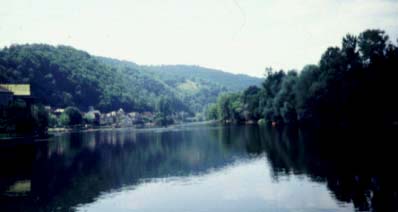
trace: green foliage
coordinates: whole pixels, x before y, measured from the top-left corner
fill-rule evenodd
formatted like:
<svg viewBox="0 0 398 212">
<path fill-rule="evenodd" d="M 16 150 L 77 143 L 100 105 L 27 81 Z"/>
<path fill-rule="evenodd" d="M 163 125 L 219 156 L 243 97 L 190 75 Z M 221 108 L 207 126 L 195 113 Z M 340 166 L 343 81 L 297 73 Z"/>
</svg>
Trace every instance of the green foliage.
<svg viewBox="0 0 398 212">
<path fill-rule="evenodd" d="M 49 114 L 48 119 L 48 124 L 49 122 L 48 126 L 53 128 L 58 126 L 59 125 L 57 117 L 53 114 Z"/>
<path fill-rule="evenodd" d="M 388 36 L 383 31 L 377 30 L 367 30 L 358 36 L 348 35 L 343 38 L 341 48 L 335 47 L 328 48 L 322 56 L 318 65 L 309 65 L 304 67 L 300 74 L 293 71 L 286 73 L 282 71 L 275 72 L 267 68 L 266 77 L 261 89 L 250 87 L 241 94 L 237 93 L 219 96 L 217 103 L 217 118 L 224 121 L 241 120 L 245 121 L 256 120 L 260 123 L 297 124 L 308 124 L 318 126 L 354 126 L 371 124 L 382 125 L 391 125 L 398 122 L 398 103 L 394 100 L 398 86 L 395 81 L 398 77 L 398 48 L 388 40 Z"/>
<path fill-rule="evenodd" d="M 83 120 L 83 118 L 79 109 L 75 107 L 67 107 L 64 111 L 59 117 L 58 121 L 58 125 L 61 126 L 66 127 L 78 125 L 82 124 Z"/>
<path fill-rule="evenodd" d="M 275 97 L 274 101 L 275 107 L 273 107 L 277 110 L 277 114 L 280 114 L 284 123 L 295 123 L 297 120 L 297 114 L 295 106 L 296 106 L 296 97 L 295 90 L 298 77 L 297 73 L 295 72 L 289 72 L 285 77 L 282 82 L 281 88 Z"/>
<path fill-rule="evenodd" d="M 209 120 L 216 120 L 218 119 L 217 112 L 217 104 L 213 103 L 214 104 L 210 104 L 207 108 L 205 112 L 206 119 Z"/>
<path fill-rule="evenodd" d="M 173 97 L 182 104 L 181 100 L 177 99 L 177 94 L 168 86 L 136 67 L 134 68 L 105 62 L 100 58 L 92 56 L 85 52 L 81 51 L 65 46 L 61 46 L 55 47 L 47 45 L 15 45 L 5 48 L 0 51 L 0 82 L 5 83 L 31 83 L 32 94 L 44 104 L 63 108 L 69 106 L 75 106 L 81 109 L 85 109 L 89 106 L 94 106 L 103 111 L 109 111 L 123 108 L 128 111 L 134 110 L 139 111 L 150 111 L 155 109 L 155 104 L 159 96 L 164 96 Z M 186 106 L 184 109 L 188 110 Z"/>
<path fill-rule="evenodd" d="M 168 116 L 163 113 L 157 113 L 155 117 L 155 124 L 158 126 L 166 126 L 170 125 L 174 123 L 173 119 L 169 116 Z"/>
<path fill-rule="evenodd" d="M 259 119 L 257 123 L 259 125 L 266 125 L 266 123 L 265 119 Z"/>
<path fill-rule="evenodd" d="M 177 84 L 177 88 L 181 90 L 183 92 L 189 93 L 192 94 L 194 94 L 201 90 L 200 89 L 198 84 L 190 80 L 185 81 L 187 82 L 183 82 L 178 85 Z"/>
<path fill-rule="evenodd" d="M 122 108 L 126 111 L 155 111 L 157 102 L 163 97 L 173 99 L 175 111 L 183 111 L 191 113 L 202 111 L 208 104 L 215 102 L 219 94 L 229 91 L 237 91 L 249 85 L 259 84 L 260 79 L 243 75 L 235 75 L 220 71 L 194 66 L 140 66 L 131 62 L 93 56 L 85 52 L 66 46 L 54 46 L 38 44 L 32 45 L 13 45 L 0 50 L 0 83 L 30 83 L 33 96 L 37 97 L 41 103 L 57 108 L 64 108 L 68 106 L 75 106 L 82 110 L 89 106 L 93 106 L 105 112 L 113 111 Z"/>
<path fill-rule="evenodd" d="M 223 94 L 218 98 L 217 105 L 217 116 L 219 120 L 225 121 L 240 122 L 242 119 L 243 105 L 240 98 L 240 94 L 234 93 L 230 93 L 228 94 Z"/>
<path fill-rule="evenodd" d="M 85 115 L 84 113 L 83 119 L 85 123 L 90 124 L 94 124 L 95 120 L 95 115 L 92 113 L 86 113 Z"/>
<path fill-rule="evenodd" d="M 207 84 L 211 86 L 219 86 L 223 87 L 229 91 L 240 91 L 250 86 L 255 86 L 261 84 L 261 79 L 240 74 L 233 74 L 225 72 L 218 70 L 206 68 L 198 66 L 180 65 L 163 65 L 159 66 L 147 66 L 143 67 L 151 72 L 156 74 L 166 81 L 167 84 L 173 85 L 177 85 L 182 82 L 186 82 L 186 80 L 190 80 L 194 82 L 203 83 Z"/>
<path fill-rule="evenodd" d="M 59 125 L 64 126 L 68 126 L 70 122 L 70 118 L 69 118 L 68 114 L 64 113 L 62 113 L 59 118 Z"/>
<path fill-rule="evenodd" d="M 389 39 L 385 32 L 380 30 L 367 30 L 359 35 L 358 39 L 359 51 L 363 61 L 366 63 L 370 63 L 375 62 L 375 60 L 381 59 L 385 56 L 388 39 Z"/>
<path fill-rule="evenodd" d="M 260 97 L 261 93 L 261 89 L 255 86 L 251 86 L 245 90 L 242 95 L 243 109 L 243 115 L 246 121 L 247 120 L 255 120 L 259 119 L 261 112 L 259 109 Z"/>
<path fill-rule="evenodd" d="M 262 82 L 260 78 L 245 76 L 247 75 L 237 75 L 217 70 L 205 68 L 197 66 L 179 65 L 144 66 L 140 66 L 131 62 L 104 58 L 100 58 L 107 63 L 120 67 L 143 70 L 144 73 L 148 74 L 152 77 L 161 82 L 167 87 L 171 89 L 175 94 L 178 100 L 185 104 L 183 108 L 189 108 L 188 112 L 192 112 L 191 115 L 196 112 L 202 112 L 208 105 L 217 101 L 217 97 L 222 93 L 239 91 L 251 85 L 258 85 Z M 168 97 L 174 98 L 176 97 L 168 95 Z M 153 102 L 158 102 L 158 99 Z"/>
<path fill-rule="evenodd" d="M 173 112 L 173 103 L 171 99 L 169 98 L 164 97 L 160 98 L 156 105 L 156 110 L 160 113 L 164 114 L 166 116 L 171 115 Z"/>
<path fill-rule="evenodd" d="M 68 117 L 68 118 L 63 121 L 68 121 L 66 125 L 72 126 L 82 124 L 83 118 L 79 109 L 75 107 L 67 107 L 63 113 L 64 114 Z"/>
<path fill-rule="evenodd" d="M 263 108 L 262 111 L 264 117 L 266 121 L 271 122 L 269 121 L 281 120 L 282 118 L 275 103 L 274 99 L 278 92 L 280 91 L 282 83 L 283 80 L 286 75 L 283 71 L 279 71 L 274 73 L 271 72 L 271 70 L 268 70 L 267 79 L 263 82 L 262 86 L 263 90 L 263 95 L 261 96 L 260 103 L 260 107 Z"/>
<path fill-rule="evenodd" d="M 32 114 L 34 122 L 35 129 L 36 131 L 39 135 L 43 135 L 47 133 L 47 129 L 49 125 L 49 115 L 48 113 L 43 106 L 43 105 L 39 104 L 41 105 L 36 105 L 32 106 Z"/>
</svg>

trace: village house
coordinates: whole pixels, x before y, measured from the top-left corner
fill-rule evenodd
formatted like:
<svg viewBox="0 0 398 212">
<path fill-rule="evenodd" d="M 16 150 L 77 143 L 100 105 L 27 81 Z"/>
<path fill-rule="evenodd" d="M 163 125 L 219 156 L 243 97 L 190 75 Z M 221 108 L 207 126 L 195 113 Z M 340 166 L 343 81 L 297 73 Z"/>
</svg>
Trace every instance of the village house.
<svg viewBox="0 0 398 212">
<path fill-rule="evenodd" d="M 132 119 L 132 123 L 135 125 L 145 124 L 144 123 L 144 122 L 142 118 L 142 115 L 138 112 L 132 112 L 127 115 Z"/>
<path fill-rule="evenodd" d="M 28 124 L 33 121 L 32 111 L 32 107 L 34 103 L 35 98 L 32 97 L 30 91 L 30 84 L 0 84 L 0 119 L 3 123 L 0 127 L 0 133 L 33 133 L 37 129 L 30 127 L 32 126 Z M 23 102 L 24 107 L 19 107 L 16 113 L 12 114 L 13 108 L 12 103 L 18 101 Z"/>
<path fill-rule="evenodd" d="M 60 116 L 64 111 L 64 109 L 62 108 L 59 108 L 55 109 L 53 113 L 57 116 Z"/>
<path fill-rule="evenodd" d="M 30 85 L 28 84 L 0 84 L 0 97 L 1 95 L 0 101 L 0 105 L 8 105 L 9 102 L 18 99 L 24 100 L 28 106 L 29 109 L 32 104 L 33 104 L 34 100 L 35 99 L 31 96 Z"/>
</svg>

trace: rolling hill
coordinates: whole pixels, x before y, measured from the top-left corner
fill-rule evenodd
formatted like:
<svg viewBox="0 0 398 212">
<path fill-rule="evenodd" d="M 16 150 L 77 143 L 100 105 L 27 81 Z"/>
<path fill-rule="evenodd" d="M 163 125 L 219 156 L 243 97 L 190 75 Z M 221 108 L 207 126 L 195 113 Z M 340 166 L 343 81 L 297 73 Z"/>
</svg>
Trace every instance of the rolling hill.
<svg viewBox="0 0 398 212">
<path fill-rule="evenodd" d="M 241 75 L 237 75 L 197 66 L 176 65 L 168 66 L 143 66 L 132 62 L 90 55 L 89 53 L 67 46 L 54 46 L 43 44 L 28 44 L 24 45 L 13 45 L 0 50 L 0 83 L 30 83 L 32 88 L 32 94 L 44 104 L 56 107 L 76 106 L 83 110 L 87 110 L 90 105 L 105 111 L 109 111 L 121 108 L 127 111 L 155 111 L 157 102 L 162 98 L 170 99 L 172 103 L 172 108 L 176 111 L 199 112 L 208 104 L 215 101 L 219 93 L 239 91 L 251 85 L 259 85 L 262 79 Z"/>
</svg>

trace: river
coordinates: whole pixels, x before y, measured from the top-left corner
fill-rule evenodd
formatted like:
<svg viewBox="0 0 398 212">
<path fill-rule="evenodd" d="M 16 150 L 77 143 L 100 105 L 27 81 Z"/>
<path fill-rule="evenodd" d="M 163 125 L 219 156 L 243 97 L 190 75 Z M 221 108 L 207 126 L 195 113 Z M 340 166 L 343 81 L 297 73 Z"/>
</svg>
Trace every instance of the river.
<svg viewBox="0 0 398 212">
<path fill-rule="evenodd" d="M 398 211 L 398 197 L 395 148 L 391 144 L 395 139 L 390 137 L 396 132 L 387 133 L 373 132 L 366 130 L 339 132 L 334 131 L 322 132 L 299 129 L 279 129 L 255 126 L 190 125 L 170 128 L 138 130 L 134 129 L 122 129 L 60 134 L 47 141 L 26 144 L 0 146 L 0 211 L 172 211 L 195 212 L 218 211 L 279 211 Z"/>
</svg>

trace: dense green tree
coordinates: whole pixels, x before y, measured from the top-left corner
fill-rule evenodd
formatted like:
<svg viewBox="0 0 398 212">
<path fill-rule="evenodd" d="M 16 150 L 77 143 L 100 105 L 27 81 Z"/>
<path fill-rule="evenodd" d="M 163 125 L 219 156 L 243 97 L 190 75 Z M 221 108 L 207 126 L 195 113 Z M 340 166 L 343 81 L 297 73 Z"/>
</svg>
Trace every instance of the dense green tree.
<svg viewBox="0 0 398 212">
<path fill-rule="evenodd" d="M 321 84 L 318 82 L 320 71 L 318 66 L 314 65 L 309 65 L 304 67 L 300 74 L 300 76 L 297 81 L 295 88 L 296 104 L 297 117 L 300 122 L 305 123 L 312 122 L 316 122 L 317 118 L 316 116 L 317 112 L 317 100 L 320 95 L 319 95 L 323 88 Z"/>
<path fill-rule="evenodd" d="M 290 71 L 283 80 L 280 91 L 279 91 L 275 97 L 274 103 L 277 110 L 279 110 L 278 112 L 281 116 L 284 123 L 288 123 L 291 124 L 296 123 L 297 119 L 297 114 L 295 106 L 296 106 L 296 102 L 295 89 L 298 77 L 297 73 L 294 71 Z"/>
<path fill-rule="evenodd" d="M 48 125 L 49 123 L 48 127 L 52 127 L 52 128 L 60 126 L 59 125 L 59 121 L 57 117 L 53 114 L 49 114 L 48 117 Z"/>
<path fill-rule="evenodd" d="M 226 94 L 222 94 L 218 99 L 217 104 L 217 115 L 218 119 L 226 122 L 230 121 L 235 123 L 243 121 L 244 117 L 243 112 L 243 104 L 240 97 L 240 94 L 234 93 L 230 93 Z"/>
<path fill-rule="evenodd" d="M 367 30 L 365 31 L 359 35 L 358 40 L 359 50 L 364 64 L 369 64 L 374 62 L 379 59 L 381 59 L 385 56 L 388 39 L 389 39 L 385 32 L 381 30 Z"/>
<path fill-rule="evenodd" d="M 241 99 L 242 97 L 243 109 L 243 115 L 245 120 L 258 120 L 260 116 L 261 112 L 259 109 L 259 98 L 261 93 L 261 89 L 256 86 L 249 86 L 243 93 Z"/>
<path fill-rule="evenodd" d="M 213 103 L 214 104 L 210 104 L 206 109 L 205 113 L 206 119 L 211 120 L 216 120 L 218 119 L 217 108 L 217 104 Z"/>
<path fill-rule="evenodd" d="M 173 104 L 172 100 L 170 98 L 162 97 L 161 97 L 157 103 L 156 105 L 156 109 L 158 112 L 163 114 L 167 116 L 172 114 L 173 112 L 172 104 Z"/>
<path fill-rule="evenodd" d="M 75 107 L 67 107 L 61 115 L 60 118 L 62 124 L 68 126 L 73 126 L 82 124 L 83 118 L 81 113 L 79 109 Z"/>
<path fill-rule="evenodd" d="M 224 121 L 230 119 L 231 115 L 229 105 L 230 107 L 229 100 L 229 95 L 227 94 L 223 94 L 219 96 L 217 102 L 217 116 L 219 120 L 223 120 Z"/>
<path fill-rule="evenodd" d="M 34 120 L 35 132 L 41 136 L 45 136 L 43 135 L 47 134 L 47 129 L 49 125 L 49 115 L 47 111 L 45 109 L 43 105 L 39 104 L 40 105 L 34 105 L 32 108 L 32 115 Z"/>
<path fill-rule="evenodd" d="M 306 124 L 321 127 L 331 127 L 362 126 L 366 125 L 389 126 L 398 124 L 398 103 L 394 100 L 398 86 L 395 81 L 398 77 L 398 47 L 390 42 L 384 31 L 378 30 L 366 30 L 357 37 L 349 34 L 343 38 L 341 47 L 330 47 L 322 55 L 318 65 L 306 65 L 300 73 L 279 71 L 275 72 L 270 68 L 266 68 L 266 76 L 261 89 L 251 87 L 241 94 L 235 94 L 221 95 L 217 101 L 218 119 L 226 121 L 233 121 L 243 117 L 244 120 L 259 119 L 263 122 L 278 124 Z M 259 112 L 259 116 L 254 115 Z"/>
<path fill-rule="evenodd" d="M 62 113 L 59 118 L 59 125 L 62 126 L 69 126 L 70 120 L 70 119 L 68 115 L 69 114 L 63 113 Z"/>
<path fill-rule="evenodd" d="M 278 121 L 278 122 L 282 120 L 282 117 L 276 105 L 275 104 L 274 99 L 277 94 L 281 88 L 282 83 L 284 78 L 287 75 L 281 70 L 279 71 L 274 73 L 270 72 L 273 71 L 269 69 L 267 74 L 267 78 L 265 80 L 262 85 L 263 90 L 262 94 L 260 98 L 260 107 L 262 110 L 263 116 L 267 122 Z"/>
<path fill-rule="evenodd" d="M 95 115 L 92 113 L 86 113 L 85 115 L 84 113 L 83 119 L 84 123 L 89 124 L 94 124 L 95 120 Z"/>
</svg>

